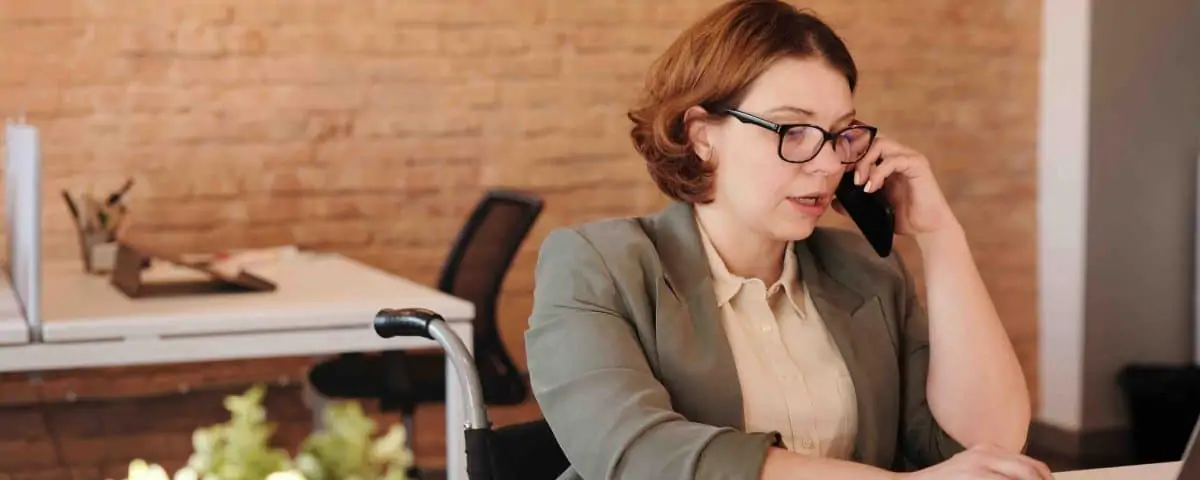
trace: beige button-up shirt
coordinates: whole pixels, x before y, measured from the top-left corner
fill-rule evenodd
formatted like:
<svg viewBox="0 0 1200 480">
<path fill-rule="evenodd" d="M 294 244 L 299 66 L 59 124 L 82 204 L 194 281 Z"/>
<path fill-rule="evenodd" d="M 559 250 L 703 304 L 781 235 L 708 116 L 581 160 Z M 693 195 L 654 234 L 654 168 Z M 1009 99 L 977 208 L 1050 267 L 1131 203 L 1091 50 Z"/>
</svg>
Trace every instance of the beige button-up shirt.
<svg viewBox="0 0 1200 480">
<path fill-rule="evenodd" d="M 787 449 L 798 453 L 829 458 L 848 459 L 852 454 L 857 426 L 857 408 L 854 387 L 843 358 L 799 279 L 797 261 L 790 244 L 786 250 L 783 272 L 779 280 L 768 287 L 760 279 L 737 276 L 729 272 L 701 224 L 699 228 L 711 269 L 722 324 L 729 340 L 742 391 L 746 431 L 754 432 L 779 431 Z"/>
</svg>

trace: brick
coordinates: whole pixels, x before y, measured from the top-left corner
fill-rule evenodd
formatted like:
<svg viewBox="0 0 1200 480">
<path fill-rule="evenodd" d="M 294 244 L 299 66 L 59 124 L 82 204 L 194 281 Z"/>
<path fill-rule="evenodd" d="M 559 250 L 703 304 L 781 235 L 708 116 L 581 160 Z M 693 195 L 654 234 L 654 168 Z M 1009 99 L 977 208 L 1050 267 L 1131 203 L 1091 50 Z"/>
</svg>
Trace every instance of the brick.
<svg viewBox="0 0 1200 480">
<path fill-rule="evenodd" d="M 244 203 L 250 221 L 267 223 L 300 221 L 306 219 L 366 219 L 393 216 L 398 210 L 413 211 L 412 195 L 398 190 L 361 193 L 344 193 L 340 192 L 318 193 L 299 197 L 287 196 L 273 196 L 248 198 Z"/>
<path fill-rule="evenodd" d="M 260 53 L 274 55 L 303 54 L 347 54 L 372 56 L 433 54 L 439 51 L 438 30 L 432 27 L 413 26 L 400 28 L 384 24 L 365 24 L 354 28 L 332 29 L 323 24 L 285 26 L 268 29 L 253 29 L 231 35 L 254 47 Z"/>
<path fill-rule="evenodd" d="M 229 412 L 224 409 L 222 402 L 227 395 L 238 392 L 229 388 L 213 391 L 203 391 L 152 397 L 77 402 L 56 404 L 49 407 L 49 413 L 56 437 L 85 438 L 106 437 L 156 433 L 179 434 L 184 433 L 189 434 L 199 426 L 215 424 L 228 420 Z M 268 389 L 268 399 L 278 395 L 276 389 Z M 295 415 L 285 408 L 281 413 L 285 415 Z M 269 404 L 274 406 L 278 401 Z"/>
<path fill-rule="evenodd" d="M 148 366 L 96 368 L 86 370 L 87 376 L 80 375 L 80 371 L 65 371 L 48 374 L 43 387 L 45 398 L 52 403 L 71 397 L 81 402 L 89 400 L 93 401 L 177 395 L 181 389 L 191 391 L 206 389 L 233 391 L 257 382 L 276 383 L 282 380 L 294 381 L 305 373 L 312 360 L 301 357 L 194 363 Z"/>
<path fill-rule="evenodd" d="M 149 170 L 206 167 L 215 169 L 236 168 L 258 169 L 270 165 L 276 168 L 307 163 L 312 160 L 313 146 L 307 139 L 293 142 L 218 143 L 161 145 L 135 145 L 121 144 L 97 146 L 83 152 L 67 151 L 63 155 L 75 155 L 90 154 L 93 161 L 125 170 Z M 143 190 L 139 187 L 130 192 L 131 198 L 140 198 Z"/>
<path fill-rule="evenodd" d="M 72 480 L 72 469 L 64 467 L 48 467 L 50 468 L 32 469 L 23 469 L 19 471 L 13 472 L 11 476 L 4 474 L 0 474 L 0 479 L 25 480 Z"/>
<path fill-rule="evenodd" d="M 36 23 L 21 23 L 0 28 L 0 43 L 5 45 L 5 56 L 10 58 L 29 57 L 37 57 L 45 54 L 48 47 L 64 53 L 74 53 L 86 50 L 89 32 L 88 27 L 84 24 L 50 22 L 46 23 L 38 22 Z"/>
<path fill-rule="evenodd" d="M 614 52 L 606 51 L 602 53 L 593 53 L 563 56 L 563 75 L 568 78 L 592 78 L 601 77 L 629 82 L 639 82 L 645 75 L 656 55 L 648 53 Z"/>
<path fill-rule="evenodd" d="M 170 74 L 164 79 L 172 84 L 182 86 L 203 85 L 215 85 L 222 86 L 287 82 L 291 84 L 319 84 L 333 81 L 340 74 L 353 68 L 355 59 L 338 59 L 320 60 L 316 57 L 295 56 L 275 57 L 240 56 L 228 58 L 190 58 L 171 62 Z"/>
<path fill-rule="evenodd" d="M 241 190 L 248 193 L 269 192 L 280 194 L 298 194 L 310 192 L 349 191 L 356 188 L 362 190 L 377 190 L 404 187 L 405 178 L 399 174 L 399 169 L 390 162 L 367 160 L 347 161 L 354 164 L 357 168 L 341 170 L 327 165 L 303 165 L 290 170 L 286 169 L 245 176 L 242 181 Z M 365 171 L 358 168 L 368 168 Z"/>
<path fill-rule="evenodd" d="M 208 170 L 195 165 L 190 165 L 171 169 L 153 170 L 134 175 L 137 192 L 134 198 L 159 200 L 201 197 L 220 197 L 232 195 L 240 190 L 238 178 L 235 172 L 224 170 Z M 116 177 L 106 183 L 105 189 L 113 189 L 120 185 L 126 178 Z"/>
<path fill-rule="evenodd" d="M 432 18 L 442 25 L 460 26 L 466 25 L 513 24 L 525 26 L 542 22 L 546 19 L 546 8 L 543 2 L 536 0 L 509 0 L 505 2 L 477 2 L 469 0 L 451 0 L 437 2 L 437 6 L 428 10 L 418 9 L 410 14 L 393 10 L 392 14 L 397 21 L 404 22 L 408 21 L 427 22 Z"/>
<path fill-rule="evenodd" d="M 294 224 L 292 229 L 297 243 L 321 249 L 333 246 L 356 245 L 367 244 L 372 232 L 377 227 L 361 220 L 350 220 L 322 221 L 310 221 Z"/>
<path fill-rule="evenodd" d="M 555 23 L 592 25 L 627 24 L 644 21 L 646 11 L 630 2 L 612 2 L 577 4 L 552 2 L 546 13 L 548 22 Z"/>
<path fill-rule="evenodd" d="M 488 78 L 511 79 L 531 79 L 553 77 L 559 74 L 562 70 L 563 59 L 556 55 L 535 54 L 507 57 L 484 57 L 484 59 L 471 59 L 468 65 L 458 65 L 466 75 L 480 75 Z"/>
<path fill-rule="evenodd" d="M 95 464 L 105 462 L 116 462 L 127 463 L 135 458 L 152 459 L 157 462 L 161 459 L 185 459 L 192 453 L 191 430 L 171 433 L 128 433 L 121 436 L 121 441 L 115 442 L 105 437 L 62 437 L 59 441 L 62 461 L 71 464 Z"/>
<path fill-rule="evenodd" d="M 372 83 L 413 82 L 447 82 L 460 81 L 465 78 L 474 79 L 489 78 L 481 75 L 462 75 L 466 72 L 456 72 L 454 64 L 447 58 L 424 56 L 417 57 L 383 58 L 367 61 L 359 61 L 351 67 L 355 75 Z"/>
<path fill-rule="evenodd" d="M 445 216 L 441 217 L 427 218 L 418 221 L 403 221 L 386 223 L 374 226 L 372 238 L 373 243 L 383 243 L 398 248 L 419 247 L 424 246 L 449 248 L 455 237 L 464 224 L 465 218 L 460 218 L 456 216 Z"/>
<path fill-rule="evenodd" d="M 241 202 L 167 202 L 160 201 L 137 204 L 138 222 L 141 228 L 166 229 L 191 227 L 196 228 L 214 227 L 231 222 L 236 223 L 248 221 L 249 215 L 245 204 Z"/>
<path fill-rule="evenodd" d="M 235 23 L 264 24 L 326 24 L 331 21 L 338 21 L 344 19 L 360 19 L 369 20 L 379 11 L 375 3 L 363 2 L 348 4 L 331 0 L 309 0 L 299 1 L 277 0 L 261 0 L 250 4 L 243 3 L 236 6 L 232 15 Z"/>
<path fill-rule="evenodd" d="M 49 437 L 39 437 L 41 438 L 0 440 L 0 471 L 10 471 L 26 469 L 33 469 L 53 466 L 58 463 L 59 459 L 56 453 L 54 440 Z"/>
<path fill-rule="evenodd" d="M 57 112 L 60 108 L 61 91 L 57 89 L 43 86 L 31 86 L 17 87 L 0 87 L 0 105 L 6 105 L 13 109 L 15 114 L 22 112 L 35 115 Z"/>
<path fill-rule="evenodd" d="M 120 129 L 126 141 L 133 144 L 177 143 L 194 144 L 213 142 L 254 142 L 273 141 L 286 142 L 307 138 L 310 119 L 301 112 L 280 112 L 276 115 L 270 115 L 265 112 L 254 112 L 248 115 L 232 116 L 219 112 L 209 113 L 189 113 L 170 115 L 132 115 L 122 118 Z M 91 129 L 117 129 L 108 122 L 97 125 L 91 125 Z"/>
<path fill-rule="evenodd" d="M 137 243 L 144 243 L 154 248 L 171 251 L 190 252 L 206 252 L 234 248 L 254 248 L 295 244 L 295 239 L 290 224 L 228 224 L 213 228 L 193 228 L 170 230 L 152 230 L 141 228 L 135 222 L 126 234 L 127 240 Z"/>
<path fill-rule="evenodd" d="M 62 92 L 61 106 L 63 113 L 112 114 L 116 112 L 157 113 L 168 112 L 186 112 L 212 104 L 216 101 L 215 96 L 218 90 L 210 86 L 180 86 L 144 84 L 142 85 L 87 85 L 68 89 Z"/>
<path fill-rule="evenodd" d="M 500 27 L 473 27 L 444 28 L 440 29 L 438 52 L 445 55 L 464 56 L 508 56 L 524 54 L 534 51 L 544 51 L 554 49 L 559 43 L 559 34 L 555 29 L 547 27 L 537 27 L 533 28 L 504 26 Z"/>
<path fill-rule="evenodd" d="M 382 165 L 389 165 L 396 169 L 420 162 L 431 162 L 435 165 L 453 159 L 463 160 L 477 158 L 483 155 L 485 146 L 481 139 L 468 137 L 441 137 L 439 138 L 357 138 L 352 140 L 332 142 L 319 146 L 316 152 L 316 160 L 318 164 L 335 164 L 339 165 L 356 164 L 366 168 L 343 171 L 330 168 L 332 174 L 351 176 L 355 173 L 364 172 L 381 173 L 370 169 Z"/>
<path fill-rule="evenodd" d="M 147 0 L 127 0 L 120 2 L 99 4 L 87 2 L 89 18 L 116 21 L 131 21 L 162 24 L 189 21 L 200 23 L 218 23 L 230 21 L 232 2 L 224 0 L 188 0 L 174 1 L 168 4 Z"/>
<path fill-rule="evenodd" d="M 75 0 L 65 0 L 54 2 L 47 2 L 36 0 L 0 0 L 0 21 L 19 24 L 28 23 L 39 23 L 77 21 L 87 16 L 86 2 Z"/>
<path fill-rule="evenodd" d="M 31 439 L 43 438 L 48 436 L 45 420 L 42 413 L 35 408 L 27 406 L 12 406 L 0 408 L 0 424 L 5 426 L 0 432 L 0 441 L 8 440 Z"/>
<path fill-rule="evenodd" d="M 249 85 L 222 89 L 217 92 L 212 100 L 196 107 L 217 111 L 235 111 L 255 103 L 277 106 L 287 110 L 350 110 L 365 107 L 365 92 L 361 89 L 332 85 Z"/>
<path fill-rule="evenodd" d="M 375 83 L 366 88 L 367 96 L 366 104 L 374 108 L 408 112 L 412 114 L 420 114 L 447 106 L 462 108 L 481 109 L 496 106 L 499 98 L 495 83 L 489 80 L 481 79 L 467 81 L 461 84 L 429 83 Z"/>
<path fill-rule="evenodd" d="M 562 31 L 563 44 L 579 54 L 591 54 L 611 52 L 653 53 L 657 54 L 667 47 L 680 32 L 674 27 L 649 28 L 641 26 L 583 25 L 579 25 Z"/>
<path fill-rule="evenodd" d="M 379 137 L 432 137 L 449 136 L 453 137 L 470 136 L 478 136 L 484 129 L 483 120 L 479 114 L 470 112 L 449 110 L 436 116 L 406 115 L 398 115 L 389 111 L 381 111 L 375 114 L 360 115 L 354 119 L 353 136 L 370 138 Z"/>
<path fill-rule="evenodd" d="M 21 406 L 36 402 L 38 394 L 38 386 L 35 381 L 28 379 L 27 374 L 21 373 L 7 372 L 5 373 L 0 373 L 0 406 L 6 406 L 10 405 Z"/>
</svg>

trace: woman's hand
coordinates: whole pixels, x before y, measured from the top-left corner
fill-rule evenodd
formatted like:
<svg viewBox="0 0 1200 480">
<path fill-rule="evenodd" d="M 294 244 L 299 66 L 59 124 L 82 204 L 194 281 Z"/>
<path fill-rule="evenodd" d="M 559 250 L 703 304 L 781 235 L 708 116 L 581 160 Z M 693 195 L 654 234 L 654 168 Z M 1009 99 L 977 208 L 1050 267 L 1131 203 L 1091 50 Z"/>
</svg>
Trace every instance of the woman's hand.
<svg viewBox="0 0 1200 480">
<path fill-rule="evenodd" d="M 1029 457 L 989 445 L 980 445 L 964 451 L 941 463 L 917 472 L 906 474 L 900 477 L 905 480 L 972 480 L 981 479 L 1014 480 L 1054 480 L 1051 472 L 1045 464 Z"/>
<path fill-rule="evenodd" d="M 886 137 L 880 135 L 861 160 L 855 164 L 855 185 L 861 185 L 868 194 L 882 189 L 888 201 L 894 208 L 896 216 L 896 234 L 918 236 L 939 232 L 949 227 L 957 227 L 957 222 L 934 177 L 929 161 L 925 156 Z"/>
</svg>

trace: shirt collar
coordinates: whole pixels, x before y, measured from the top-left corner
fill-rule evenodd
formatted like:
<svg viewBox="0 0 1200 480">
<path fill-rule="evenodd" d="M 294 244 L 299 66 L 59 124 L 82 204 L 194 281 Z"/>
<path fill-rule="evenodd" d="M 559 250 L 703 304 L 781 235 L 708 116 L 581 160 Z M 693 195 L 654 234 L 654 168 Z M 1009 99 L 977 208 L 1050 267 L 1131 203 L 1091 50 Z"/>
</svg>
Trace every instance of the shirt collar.
<svg viewBox="0 0 1200 480">
<path fill-rule="evenodd" d="M 705 253 L 707 257 L 714 283 L 714 289 L 718 306 L 722 307 L 730 302 L 742 289 L 747 283 L 760 281 L 757 279 L 744 277 L 733 274 L 728 269 L 724 261 L 716 250 L 710 238 L 704 228 L 697 219 L 697 223 Z M 793 247 L 793 242 L 789 242 L 785 251 L 782 273 L 779 279 L 767 289 L 768 298 L 782 288 L 788 300 L 797 313 L 805 312 L 795 301 L 802 292 L 799 276 L 797 259 Z"/>
</svg>

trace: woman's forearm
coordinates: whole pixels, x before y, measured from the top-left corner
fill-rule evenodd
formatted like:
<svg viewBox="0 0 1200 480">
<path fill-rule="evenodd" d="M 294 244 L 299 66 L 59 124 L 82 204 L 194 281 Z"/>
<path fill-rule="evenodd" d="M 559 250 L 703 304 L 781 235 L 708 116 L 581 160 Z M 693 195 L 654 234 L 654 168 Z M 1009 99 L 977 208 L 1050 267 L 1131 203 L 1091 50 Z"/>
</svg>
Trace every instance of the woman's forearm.
<svg viewBox="0 0 1200 480">
<path fill-rule="evenodd" d="M 954 438 L 968 447 L 982 443 L 990 443 L 1012 451 L 1018 451 L 1025 443 L 1031 410 L 1026 382 L 1013 348 L 975 264 L 962 227 L 955 223 L 952 227 L 917 238 L 924 261 L 930 341 L 930 363 L 927 392 L 930 409 L 941 427 Z"/>
<path fill-rule="evenodd" d="M 838 480 L 842 479 L 867 480 L 894 480 L 899 478 L 897 474 L 863 464 L 826 458 L 813 457 L 802 455 L 779 448 L 770 448 L 768 452 L 760 478 L 762 480 L 810 480 L 825 479 Z"/>
</svg>

